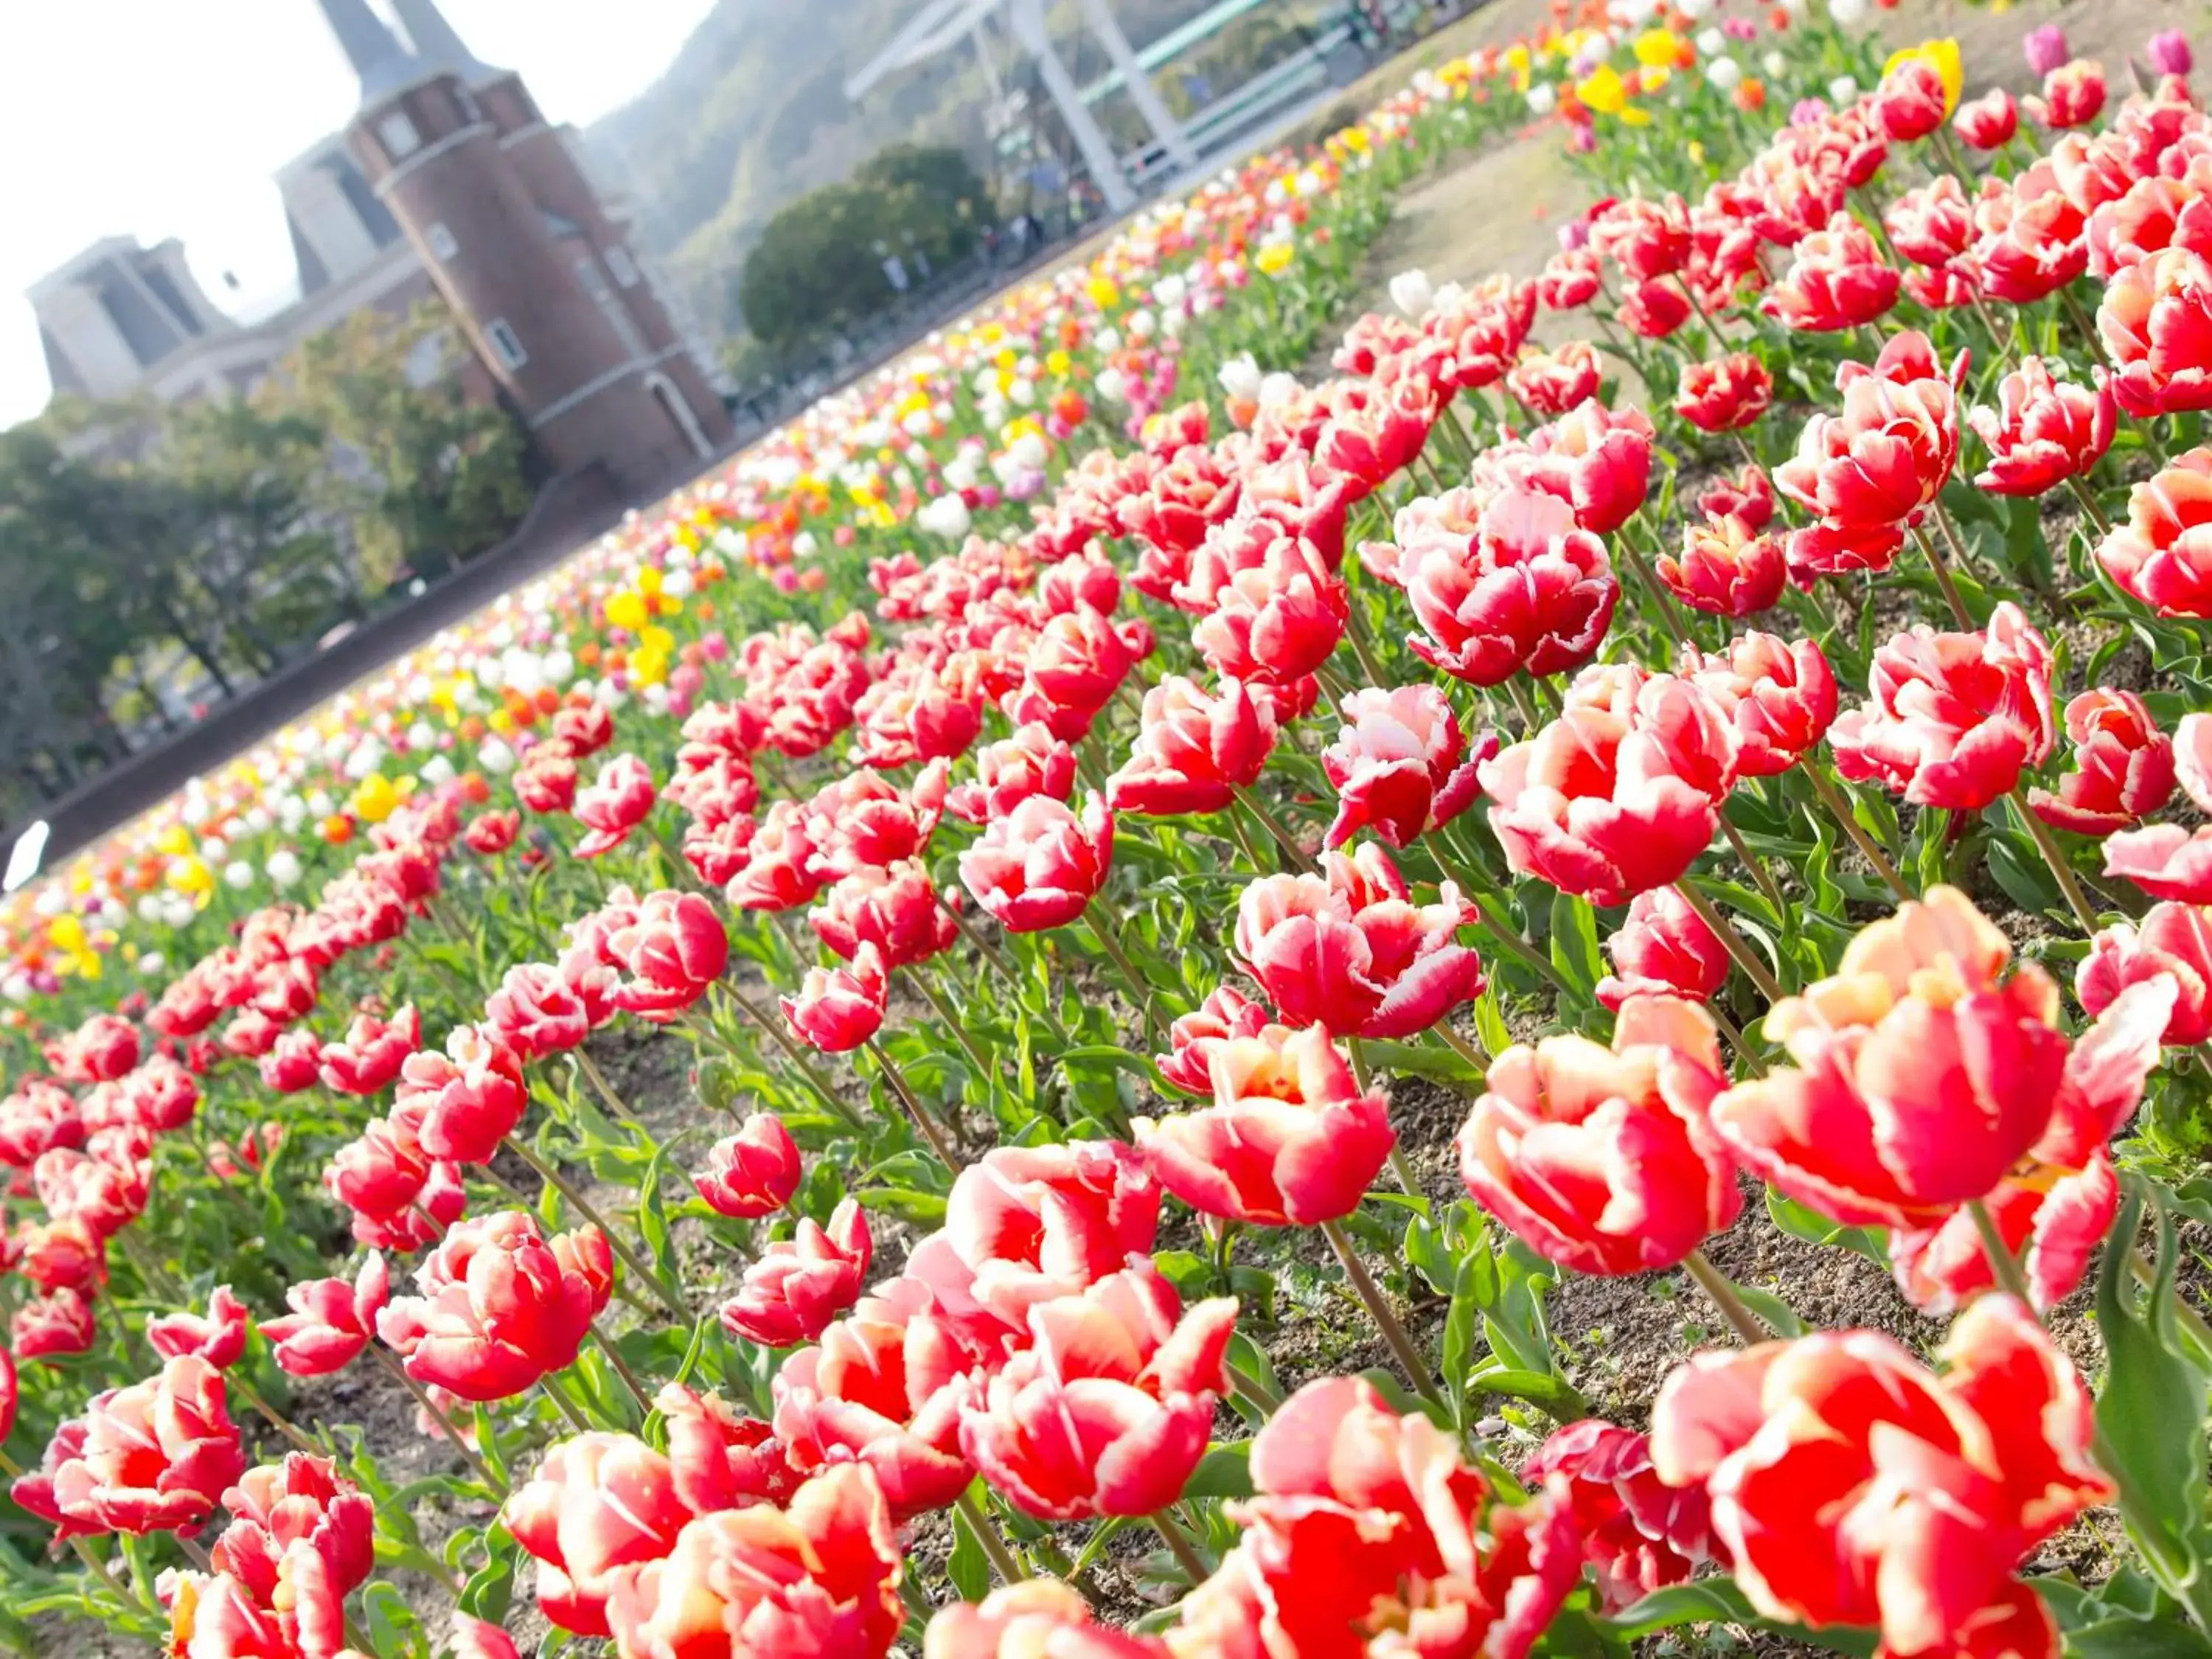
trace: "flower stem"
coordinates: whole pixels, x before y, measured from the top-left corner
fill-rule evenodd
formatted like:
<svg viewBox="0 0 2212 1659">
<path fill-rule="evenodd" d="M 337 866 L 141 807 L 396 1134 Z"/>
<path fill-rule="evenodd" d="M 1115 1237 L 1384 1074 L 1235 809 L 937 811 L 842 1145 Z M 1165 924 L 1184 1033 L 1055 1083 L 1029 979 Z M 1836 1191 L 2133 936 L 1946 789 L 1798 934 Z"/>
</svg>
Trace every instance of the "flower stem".
<svg viewBox="0 0 2212 1659">
<path fill-rule="evenodd" d="M 398 1381 L 470 1466 L 482 1484 L 502 1498 L 508 1490 L 506 1483 L 495 1478 L 489 1467 L 464 1437 L 450 1416 L 405 1370 L 402 1362 L 381 1346 L 372 1342 L 369 1350 Z"/>
<path fill-rule="evenodd" d="M 719 981 L 723 993 L 784 1051 L 785 1055 L 816 1094 L 848 1127 L 857 1131 L 865 1127 L 860 1117 L 835 1092 L 782 1027 L 780 1018 L 773 1018 L 726 981 Z"/>
<path fill-rule="evenodd" d="M 2099 507 L 2094 498 L 2077 475 L 2066 480 L 2070 490 L 2100 540 L 2111 534 L 2112 526 L 2109 520 Z"/>
<path fill-rule="evenodd" d="M 2100 927 L 2095 913 L 2089 905 L 2081 884 L 2049 829 L 2033 811 L 2021 790 L 2016 786 L 2010 797 L 2084 933 L 2094 939 Z"/>
<path fill-rule="evenodd" d="M 612 1340 L 597 1320 L 589 1322 L 590 1333 L 608 1359 L 612 1368 L 641 1412 L 649 1417 L 653 1409 L 653 1402 L 633 1370 L 623 1358 Z"/>
<path fill-rule="evenodd" d="M 633 1276 L 648 1285 L 670 1316 L 688 1325 L 692 1316 L 661 1282 L 658 1275 L 575 1187 L 520 1139 L 510 1134 L 502 1143 L 561 1195 L 565 1201 L 606 1237 L 611 1248 Z"/>
<path fill-rule="evenodd" d="M 592 1431 L 592 1425 L 583 1416 L 579 1407 L 554 1385 L 550 1373 L 540 1377 L 538 1386 L 541 1393 L 554 1403 L 560 1413 L 579 1433 L 587 1434 Z"/>
<path fill-rule="evenodd" d="M 1152 993 L 1134 966 L 1102 900 L 1095 897 L 1084 913 L 1084 919 L 1107 956 L 1114 962 L 1142 1012 L 1149 1041 L 1156 1048 L 1165 1048 L 1166 1042 Z"/>
<path fill-rule="evenodd" d="M 917 965 L 914 981 L 975 1068 L 979 1079 L 988 1078 L 992 1073 L 989 1065 L 966 1031 L 959 1019 L 957 1012 L 941 988 L 936 985 L 929 975 Z"/>
<path fill-rule="evenodd" d="M 652 1137 L 635 1118 L 603 1071 L 580 1045 L 569 1051 L 585 1077 L 614 1118 L 647 1143 L 651 1144 Z"/>
<path fill-rule="evenodd" d="M 1553 962 L 1505 922 L 1504 894 L 1481 872 L 1480 864 L 1440 830 L 1436 839 L 1451 850 L 1450 860 L 1437 860 L 1448 876 L 1463 882 L 1480 896 L 1474 901 L 1475 924 L 1484 933 L 1528 967 L 1561 994 L 1587 1006 L 1591 1000 L 1565 979 Z"/>
<path fill-rule="evenodd" d="M 313 1440 L 270 1405 L 262 1395 L 236 1370 L 226 1375 L 225 1382 L 238 1392 L 278 1433 L 298 1450 L 319 1457 L 329 1456 L 327 1449 Z"/>
<path fill-rule="evenodd" d="M 1489 1058 L 1455 1031 L 1450 1025 L 1447 1018 L 1439 1018 L 1431 1028 L 1445 1044 L 1478 1072 L 1486 1074 L 1490 1063 Z"/>
<path fill-rule="evenodd" d="M 949 1146 L 943 1132 L 924 1108 L 898 1066 L 872 1036 L 864 1044 L 925 1141 L 949 1170 L 957 1174 L 962 1165 Z"/>
<path fill-rule="evenodd" d="M 1438 1389 L 1414 1345 L 1358 1257 L 1340 1220 L 1321 1222 L 1320 1230 L 1338 1257 L 1350 1285 L 1375 1320 L 1387 1346 L 1417 1390 L 1431 1401 L 1443 1403 Z"/>
<path fill-rule="evenodd" d="M 1741 833 L 1723 814 L 1719 815 L 1720 826 L 1731 848 L 1762 894 L 1775 908 L 1778 917 L 1787 914 L 1787 908 L 1779 887 L 1764 865 L 1743 839 Z"/>
<path fill-rule="evenodd" d="M 1714 933 L 1758 989 L 1771 1003 L 1780 1000 L 1784 994 L 1778 980 L 1754 948 L 1712 902 L 1686 875 L 1675 884 L 1685 901 Z"/>
<path fill-rule="evenodd" d="M 1856 821 L 1849 802 L 1809 752 L 1800 759 L 1800 769 L 1824 807 L 1831 813 L 1900 903 L 1915 896 L 1882 848 Z"/>
<path fill-rule="evenodd" d="M 1262 800 L 1255 791 L 1242 786 L 1232 786 L 1236 799 L 1246 805 L 1299 870 L 1310 872 L 1316 867 L 1314 860 L 1307 854 L 1285 824 Z"/>
<path fill-rule="evenodd" d="M 964 1491 L 956 1498 L 954 1507 L 969 1525 L 1003 1583 L 1011 1585 L 1021 1583 L 1029 1577 L 982 1505 L 976 1501 L 972 1491 Z"/>
<path fill-rule="evenodd" d="M 1707 1013 L 1723 1035 L 1728 1039 L 1744 1064 L 1754 1076 L 1766 1075 L 1766 1065 L 1753 1048 L 1747 1036 L 1716 1001 L 1709 1000 L 1704 1006 Z"/>
<path fill-rule="evenodd" d="M 1732 1281 L 1699 1249 L 1692 1250 L 1683 1261 L 1684 1267 L 1716 1306 L 1745 1346 L 1753 1346 L 1771 1340 L 1774 1334 L 1764 1322 L 1745 1303 Z"/>
<path fill-rule="evenodd" d="M 1148 1518 L 1166 1544 L 1177 1563 L 1194 1585 L 1202 1583 L 1210 1576 L 1210 1571 L 1191 1540 L 1164 1507 L 1152 1512 Z"/>
<path fill-rule="evenodd" d="M 2017 1258 L 2006 1243 L 1984 1200 L 1970 1200 L 1965 1206 L 1972 1220 L 1998 1288 L 2033 1307 L 2029 1288 Z"/>
<path fill-rule="evenodd" d="M 1281 1407 L 1282 1399 L 1249 1371 L 1230 1362 L 1224 1363 L 1233 1393 L 1249 1401 L 1267 1415 L 1271 1416 Z"/>
<path fill-rule="evenodd" d="M 1937 583 L 1961 631 L 1974 632 L 1975 625 L 1957 590 L 1945 559 L 1923 526 L 1914 526 L 1913 532 L 1935 575 Z"/>
<path fill-rule="evenodd" d="M 985 963 L 1018 994 L 1023 988 L 1021 981 L 1002 955 L 974 928 L 972 925 L 940 890 L 933 889 L 933 895 L 940 908 L 944 910 L 964 940 L 973 947 Z"/>
</svg>

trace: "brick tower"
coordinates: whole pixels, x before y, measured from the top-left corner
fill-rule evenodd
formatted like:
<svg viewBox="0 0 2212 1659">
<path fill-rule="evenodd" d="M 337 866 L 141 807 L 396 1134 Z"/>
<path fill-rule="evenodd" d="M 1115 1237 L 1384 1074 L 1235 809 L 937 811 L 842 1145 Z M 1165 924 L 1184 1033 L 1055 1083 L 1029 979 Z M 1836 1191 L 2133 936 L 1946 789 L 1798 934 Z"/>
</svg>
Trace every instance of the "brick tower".
<svg viewBox="0 0 2212 1659">
<path fill-rule="evenodd" d="M 669 486 L 729 443 L 732 431 L 706 358 L 586 175 L 568 130 L 548 125 L 517 75 L 477 61 L 430 0 L 393 0 L 405 45 L 360 0 L 318 0 L 359 80 L 362 100 L 346 137 L 374 191 L 406 234 L 484 366 L 548 462 L 562 472 L 599 463 L 633 494 Z"/>
</svg>

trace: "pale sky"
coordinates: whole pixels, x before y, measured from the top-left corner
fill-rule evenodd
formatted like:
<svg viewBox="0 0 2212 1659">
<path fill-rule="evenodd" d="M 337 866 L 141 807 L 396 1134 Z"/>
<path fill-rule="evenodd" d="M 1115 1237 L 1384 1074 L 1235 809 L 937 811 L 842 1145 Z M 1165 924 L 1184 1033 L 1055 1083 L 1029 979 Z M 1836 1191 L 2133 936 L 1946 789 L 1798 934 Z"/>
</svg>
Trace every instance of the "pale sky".
<svg viewBox="0 0 2212 1659">
<path fill-rule="evenodd" d="M 291 253 L 272 173 L 346 120 L 355 106 L 356 85 L 313 0 L 0 0 L 0 428 L 39 412 L 49 390 L 25 287 L 104 235 L 135 234 L 149 244 L 179 235 L 204 289 L 221 307 L 265 311 L 293 274 Z M 550 119 L 586 124 L 626 101 L 668 65 L 713 0 L 441 0 L 444 14 L 481 60 L 520 70 Z M 236 292 L 222 281 L 226 270 L 240 278 Z"/>
</svg>

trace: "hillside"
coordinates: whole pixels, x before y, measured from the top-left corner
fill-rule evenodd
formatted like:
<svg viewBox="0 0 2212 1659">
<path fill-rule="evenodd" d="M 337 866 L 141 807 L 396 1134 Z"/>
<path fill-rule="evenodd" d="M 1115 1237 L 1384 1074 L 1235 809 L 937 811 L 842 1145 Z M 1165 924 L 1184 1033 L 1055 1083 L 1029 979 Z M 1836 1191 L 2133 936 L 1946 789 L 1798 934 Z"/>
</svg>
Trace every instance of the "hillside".
<svg viewBox="0 0 2212 1659">
<path fill-rule="evenodd" d="M 983 125 L 988 86 L 974 50 L 964 46 L 880 83 L 856 108 L 845 100 L 842 86 L 921 8 L 918 0 L 719 0 L 664 76 L 636 99 L 589 128 L 586 138 L 641 202 L 646 234 L 709 324 L 730 328 L 738 321 L 730 295 L 744 252 L 776 208 L 809 190 L 844 177 L 874 151 L 896 142 L 956 143 L 988 170 L 989 147 Z M 1117 0 L 1116 12 L 1133 44 L 1141 46 L 1205 9 L 1209 0 Z M 1054 33 L 1079 82 L 1108 68 L 1103 53 L 1074 27 L 1074 5 L 1063 3 Z M 1002 73 L 1014 67 L 1003 37 L 996 44 Z M 1007 84 L 1028 84 L 1026 64 Z"/>
</svg>

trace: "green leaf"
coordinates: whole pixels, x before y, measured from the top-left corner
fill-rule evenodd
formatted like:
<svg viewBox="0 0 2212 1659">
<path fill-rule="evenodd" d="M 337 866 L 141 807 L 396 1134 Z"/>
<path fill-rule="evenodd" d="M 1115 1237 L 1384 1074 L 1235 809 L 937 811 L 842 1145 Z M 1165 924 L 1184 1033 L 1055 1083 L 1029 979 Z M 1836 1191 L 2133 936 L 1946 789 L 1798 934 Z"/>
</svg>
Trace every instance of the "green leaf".
<svg viewBox="0 0 2212 1659">
<path fill-rule="evenodd" d="M 2182 1618 L 2148 1620 L 2121 1613 L 2069 1630 L 2063 1635 L 2061 1651 L 2069 1659 L 2206 1659 L 2212 1655 L 2212 1644 Z"/>
<path fill-rule="evenodd" d="M 1821 1246 L 1839 1246 L 1861 1255 L 1887 1271 L 1890 1266 L 1884 1242 L 1879 1234 L 1867 1228 L 1844 1226 L 1830 1220 L 1770 1187 L 1766 1191 L 1766 1206 L 1771 1218 L 1786 1235 Z"/>
<path fill-rule="evenodd" d="M 1252 1442 L 1245 1440 L 1212 1445 L 1200 1461 L 1186 1485 L 1182 1496 L 1188 1498 L 1249 1498 L 1255 1492 L 1249 1465 Z"/>
<path fill-rule="evenodd" d="M 1573 1422 L 1589 1415 L 1589 1404 L 1576 1389 L 1556 1373 L 1495 1365 L 1477 1368 L 1467 1379 L 1470 1396 L 1497 1395 L 1523 1401 L 1547 1412 L 1561 1423 Z"/>
<path fill-rule="evenodd" d="M 2032 497 L 2015 497 L 2007 503 L 2005 540 L 2006 555 L 2014 570 L 2039 589 L 2048 591 L 2055 580 L 2051 554 L 2043 530 L 2039 501 Z"/>
<path fill-rule="evenodd" d="M 656 1270 L 665 1282 L 677 1279 L 670 1226 L 659 1185 L 673 1139 L 658 1142 L 640 1180 L 637 1218 L 639 1229 Z"/>
<path fill-rule="evenodd" d="M 513 1539 L 502 1526 L 495 1525 L 483 1539 L 487 1556 L 483 1565 L 467 1578 L 459 1598 L 459 1606 L 463 1613 L 495 1624 L 503 1624 L 512 1597 L 518 1553 Z"/>
<path fill-rule="evenodd" d="M 2106 1383 L 2096 1403 L 2099 1461 L 2118 1483 L 2121 1517 L 2151 1577 L 2203 1620 L 2212 1607 L 2212 1514 L 2208 1514 L 2204 1425 L 2206 1376 L 2186 1359 L 2175 1332 L 2174 1278 L 2179 1258 L 2172 1214 L 2159 1207 L 2157 1259 L 2147 1296 L 2124 1279 L 2145 1203 L 2143 1187 L 2130 1178 L 2121 1212 L 2106 1248 L 2096 1288 L 2097 1323 L 2110 1360 Z"/>
<path fill-rule="evenodd" d="M 1494 1057 L 1512 1045 L 1512 1039 L 1498 1006 L 1498 990 L 1494 982 L 1473 1005 L 1476 1031 L 1486 1052 Z"/>
<path fill-rule="evenodd" d="M 946 1212 L 946 1199 L 942 1195 L 894 1187 L 873 1187 L 859 1189 L 851 1195 L 867 1209 L 882 1211 L 920 1224 L 934 1225 L 942 1222 Z"/>
<path fill-rule="evenodd" d="M 1785 1300 L 1772 1292 L 1738 1283 L 1735 1286 L 1738 1297 L 1779 1336 L 1792 1339 L 1806 1334 L 1808 1328 Z"/>
<path fill-rule="evenodd" d="M 1599 945 L 1595 912 L 1586 899 L 1561 891 L 1552 901 L 1550 917 L 1550 954 L 1554 965 L 1580 993 L 1591 994 L 1606 972 Z"/>
<path fill-rule="evenodd" d="M 1722 1575 L 1652 1592 L 1612 1618 L 1596 1621 L 1601 1629 L 1620 1639 L 1632 1640 L 1677 1626 L 1707 1623 L 1733 1624 L 1773 1632 L 1856 1659 L 1866 1659 L 1876 1650 L 1876 1634 L 1845 1627 L 1813 1627 L 1767 1620 L 1757 1612 L 1749 1599 L 1731 1577 Z"/>
<path fill-rule="evenodd" d="M 981 1601 L 990 1590 L 992 1576 L 988 1557 L 965 1514 L 957 1508 L 952 1510 L 954 1541 L 947 1560 L 947 1576 L 955 1589 L 964 1601 Z"/>
<path fill-rule="evenodd" d="M 2039 852 L 2024 833 L 2005 828 L 1990 835 L 1986 855 L 1990 874 L 2009 899 L 2030 914 L 2045 915 L 2064 909 L 2065 902 Z"/>
<path fill-rule="evenodd" d="M 1453 1084 L 1484 1081 L 1484 1073 L 1450 1048 L 1389 1040 L 1361 1039 L 1361 1048 L 1372 1067 L 1396 1073 L 1413 1073 Z"/>
</svg>

